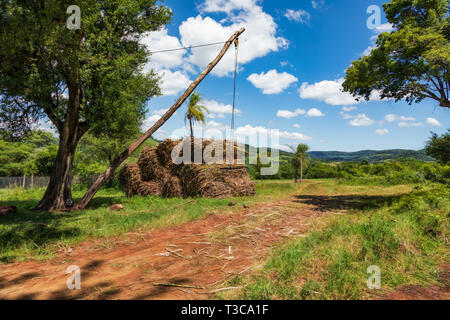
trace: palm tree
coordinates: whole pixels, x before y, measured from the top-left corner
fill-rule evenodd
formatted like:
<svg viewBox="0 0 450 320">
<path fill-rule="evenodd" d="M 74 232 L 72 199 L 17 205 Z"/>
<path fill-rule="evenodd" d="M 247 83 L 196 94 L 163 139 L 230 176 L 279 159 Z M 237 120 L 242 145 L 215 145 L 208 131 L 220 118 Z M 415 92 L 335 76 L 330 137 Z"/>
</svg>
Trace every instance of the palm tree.
<svg viewBox="0 0 450 320">
<path fill-rule="evenodd" d="M 193 138 L 193 124 L 196 122 L 200 122 L 205 123 L 205 112 L 209 113 L 208 109 L 204 106 L 199 104 L 200 103 L 202 99 L 201 95 L 197 92 L 193 92 L 189 99 L 188 108 L 185 115 L 185 121 L 189 120 L 191 138 Z"/>
<path fill-rule="evenodd" d="M 298 179 L 298 174 L 300 170 L 300 180 L 301 184 L 303 181 L 303 169 L 307 162 L 310 158 L 307 152 L 309 150 L 309 146 L 305 144 L 299 144 L 295 153 L 292 160 L 292 164 L 294 168 L 295 183 L 297 183 Z"/>
</svg>

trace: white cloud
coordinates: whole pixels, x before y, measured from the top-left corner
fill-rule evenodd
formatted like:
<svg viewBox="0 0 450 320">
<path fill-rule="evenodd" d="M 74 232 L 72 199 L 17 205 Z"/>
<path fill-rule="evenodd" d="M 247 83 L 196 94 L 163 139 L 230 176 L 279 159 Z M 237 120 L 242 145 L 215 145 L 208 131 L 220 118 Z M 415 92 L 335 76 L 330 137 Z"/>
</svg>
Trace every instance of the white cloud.
<svg viewBox="0 0 450 320">
<path fill-rule="evenodd" d="M 257 88 L 261 89 L 264 94 L 276 94 L 280 93 L 289 87 L 293 83 L 297 82 L 298 80 L 296 77 L 286 72 L 279 73 L 274 69 L 265 73 L 263 72 L 259 74 L 254 73 L 250 75 L 247 79 L 249 81 Z"/>
<path fill-rule="evenodd" d="M 429 118 L 426 119 L 426 123 L 431 125 L 434 126 L 441 126 L 441 124 L 437 119 L 429 117 Z"/>
<path fill-rule="evenodd" d="M 350 112 L 357 109 L 357 107 L 342 107 L 342 110 L 346 112 Z"/>
<path fill-rule="evenodd" d="M 161 70 L 157 73 L 161 76 L 160 85 L 161 90 L 164 95 L 175 95 L 184 90 L 189 86 L 192 81 L 184 74 L 180 71 Z"/>
<path fill-rule="evenodd" d="M 412 127 L 418 127 L 423 125 L 422 123 L 416 122 L 412 122 L 400 121 L 402 122 L 398 122 L 398 126 L 401 127 L 407 128 Z"/>
<path fill-rule="evenodd" d="M 340 113 L 341 117 L 345 120 L 352 119 L 356 117 L 356 115 L 349 114 L 342 111 L 340 111 Z"/>
<path fill-rule="evenodd" d="M 248 124 L 246 126 L 242 126 L 236 129 L 235 133 L 240 136 L 247 137 L 254 137 L 258 135 L 266 136 L 270 136 L 270 132 L 274 130 L 263 127 L 254 127 Z M 295 132 L 279 131 L 279 137 L 290 140 L 308 141 L 312 139 L 312 138 L 301 133 Z"/>
<path fill-rule="evenodd" d="M 202 104 L 208 109 L 209 113 L 206 117 L 214 119 L 219 118 L 224 118 L 226 114 L 232 114 L 232 105 L 220 103 L 214 100 L 204 100 L 203 99 Z M 236 108 L 235 110 L 235 114 L 240 114 L 241 110 Z"/>
<path fill-rule="evenodd" d="M 385 135 L 389 134 L 389 130 L 387 129 L 379 129 L 375 130 L 375 133 L 379 135 Z"/>
<path fill-rule="evenodd" d="M 302 115 L 306 113 L 306 111 L 302 109 L 296 109 L 296 110 L 292 112 L 293 111 L 283 110 L 278 110 L 277 114 L 275 115 L 278 117 L 289 119 L 295 117 L 299 115 Z"/>
<path fill-rule="evenodd" d="M 389 23 L 385 23 L 378 26 L 373 30 L 378 33 L 388 32 L 392 32 L 394 30 L 394 26 L 393 25 Z"/>
<path fill-rule="evenodd" d="M 348 123 L 352 126 L 360 127 L 358 126 L 368 126 L 372 125 L 375 121 L 366 116 L 366 114 L 360 114 L 356 116 L 355 117 L 355 118 Z"/>
<path fill-rule="evenodd" d="M 302 23 L 308 23 L 310 19 L 311 16 L 309 12 L 306 11 L 301 9 L 295 10 L 291 9 L 287 9 L 284 15 L 288 20 L 297 22 Z"/>
<path fill-rule="evenodd" d="M 302 127 L 298 124 L 294 124 L 293 127 L 297 128 L 301 128 Z"/>
<path fill-rule="evenodd" d="M 169 36 L 166 28 L 164 28 L 160 31 L 152 32 L 146 35 L 141 42 L 146 45 L 149 51 L 153 52 L 162 50 L 173 49 L 182 47 L 181 43 L 178 38 L 173 36 Z M 150 63 L 146 66 L 145 70 L 147 71 L 151 68 L 155 68 L 157 70 L 172 68 L 177 67 L 182 65 L 184 60 L 184 56 L 186 53 L 183 49 L 178 51 L 172 51 L 161 53 L 157 53 L 153 54 L 150 58 Z"/>
<path fill-rule="evenodd" d="M 353 105 L 359 103 L 355 99 L 351 94 L 346 92 L 342 92 L 342 83 L 344 82 L 344 78 L 342 78 L 337 80 L 331 81 L 326 80 L 312 84 L 306 82 L 302 83 L 302 84 L 299 90 L 300 97 L 303 99 L 313 99 L 323 101 L 328 104 L 333 105 Z"/>
<path fill-rule="evenodd" d="M 389 122 L 402 121 L 415 121 L 417 120 L 413 117 L 400 116 L 395 114 L 388 114 L 385 116 L 385 120 Z"/>
<path fill-rule="evenodd" d="M 222 12 L 226 14 L 226 18 L 219 22 L 208 16 L 203 17 L 199 15 L 195 17 L 191 17 L 186 20 L 180 25 L 179 30 L 182 46 L 191 46 L 206 43 L 210 43 L 228 39 L 231 34 L 242 27 L 246 28 L 245 33 L 240 37 L 239 54 L 239 63 L 244 64 L 263 56 L 273 51 L 277 51 L 288 46 L 288 42 L 285 38 L 277 36 L 277 25 L 272 16 L 264 12 L 261 6 L 257 4 L 257 0 L 246 0 L 242 1 L 232 0 L 208 0 L 199 6 L 202 14 Z M 193 48 L 187 59 L 188 62 L 200 68 L 204 68 L 218 54 L 220 47 L 214 46 L 209 47 Z M 217 66 L 212 70 L 212 74 L 219 76 L 225 76 L 230 74 L 234 69 L 234 50 L 229 50 L 225 55 Z"/>
<path fill-rule="evenodd" d="M 144 120 L 142 126 L 142 130 L 146 131 L 147 130 L 157 122 L 161 117 L 160 115 L 156 115 L 156 114 L 149 117 Z"/>
<path fill-rule="evenodd" d="M 310 108 L 306 114 L 309 117 L 321 117 L 326 115 L 322 113 L 319 109 L 315 108 L 311 108 L 311 110 Z"/>
<path fill-rule="evenodd" d="M 163 109 L 155 110 L 151 110 L 151 114 L 156 115 L 162 116 L 163 115 L 170 109 L 168 108 L 164 109 L 163 107 Z"/>
<path fill-rule="evenodd" d="M 312 7 L 315 9 L 322 7 L 324 4 L 324 0 L 312 0 L 311 3 Z"/>
</svg>

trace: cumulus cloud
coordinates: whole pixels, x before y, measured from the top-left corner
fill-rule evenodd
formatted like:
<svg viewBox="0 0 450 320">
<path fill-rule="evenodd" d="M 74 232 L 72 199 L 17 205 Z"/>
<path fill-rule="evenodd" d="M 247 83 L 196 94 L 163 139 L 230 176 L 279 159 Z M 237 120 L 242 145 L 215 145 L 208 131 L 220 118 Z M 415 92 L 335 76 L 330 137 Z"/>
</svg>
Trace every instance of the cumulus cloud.
<svg viewBox="0 0 450 320">
<path fill-rule="evenodd" d="M 375 121 L 371 119 L 365 114 L 360 114 L 356 116 L 355 115 L 354 119 L 349 122 L 350 125 L 353 126 L 357 127 L 364 126 L 368 126 L 372 125 Z"/>
<path fill-rule="evenodd" d="M 299 115 L 302 115 L 306 113 L 306 110 L 301 109 L 297 109 L 294 111 L 282 110 L 278 110 L 278 111 L 276 115 L 278 117 L 289 119 L 295 117 Z"/>
<path fill-rule="evenodd" d="M 180 71 L 161 70 L 158 73 L 161 78 L 160 82 L 160 86 L 161 90 L 164 95 L 175 95 L 184 90 L 189 86 L 192 81 L 183 73 Z"/>
<path fill-rule="evenodd" d="M 357 107 L 342 107 L 342 110 L 345 112 L 349 112 L 353 111 L 357 109 Z"/>
<path fill-rule="evenodd" d="M 148 117 L 143 121 L 142 128 L 145 132 L 147 130 L 157 122 L 161 117 L 161 116 L 156 114 Z"/>
<path fill-rule="evenodd" d="M 242 126 L 236 129 L 235 133 L 240 136 L 249 137 L 254 137 L 259 135 L 266 136 L 270 136 L 270 132 L 274 130 L 267 128 L 258 126 L 254 127 L 248 124 L 246 126 Z M 301 133 L 295 132 L 279 131 L 279 137 L 290 140 L 308 141 L 312 139 L 312 138 Z"/>
<path fill-rule="evenodd" d="M 228 104 L 221 103 L 214 100 L 205 100 L 201 103 L 208 109 L 209 113 L 206 117 L 214 119 L 219 118 L 223 118 L 228 114 L 232 114 L 232 105 Z M 239 109 L 235 109 L 235 114 L 240 114 L 241 110 Z"/>
<path fill-rule="evenodd" d="M 389 134 L 389 130 L 387 129 L 379 129 L 375 130 L 375 133 L 378 135 L 385 135 Z"/>
<path fill-rule="evenodd" d="M 376 27 L 375 27 L 374 31 L 378 33 L 391 32 L 394 30 L 394 26 L 393 25 L 389 23 L 384 23 L 386 24 L 382 24 Z"/>
<path fill-rule="evenodd" d="M 344 82 L 345 78 L 341 78 L 333 81 L 327 80 L 311 84 L 304 82 L 299 89 L 299 94 L 302 99 L 313 99 L 317 100 L 322 101 L 330 105 L 344 105 L 342 106 L 354 105 L 359 103 L 363 100 L 358 101 L 349 93 L 343 91 L 342 83 Z M 381 100 L 380 93 L 373 91 L 370 97 L 370 101 L 377 101 Z"/>
<path fill-rule="evenodd" d="M 389 122 L 404 121 L 415 121 L 417 120 L 413 117 L 400 116 L 395 114 L 388 114 L 385 116 L 385 120 Z"/>
<path fill-rule="evenodd" d="M 309 12 L 306 11 L 301 9 L 295 10 L 291 9 L 287 9 L 284 15 L 288 20 L 297 22 L 302 23 L 304 24 L 309 22 L 311 16 Z"/>
<path fill-rule="evenodd" d="M 438 120 L 434 118 L 429 117 L 426 119 L 426 123 L 433 126 L 441 126 L 441 124 Z"/>
<path fill-rule="evenodd" d="M 232 0 L 207 0 L 199 7 L 202 14 L 222 12 L 226 14 L 226 18 L 218 22 L 210 17 L 199 15 L 195 17 L 191 17 L 186 20 L 180 25 L 179 29 L 182 45 L 187 46 L 196 45 L 200 43 L 206 43 L 217 42 L 219 38 L 224 40 L 229 38 L 231 34 L 242 27 L 246 27 L 246 32 L 240 37 L 239 54 L 239 63 L 244 64 L 263 56 L 273 51 L 277 51 L 288 46 L 288 41 L 284 38 L 277 35 L 277 25 L 272 16 L 263 11 L 262 7 L 258 5 L 256 0 L 246 0 L 242 1 Z M 200 68 L 204 68 L 218 53 L 221 48 L 213 47 L 193 48 L 186 61 Z M 217 66 L 213 69 L 212 74 L 219 76 L 225 76 L 230 74 L 234 69 L 234 55 L 233 50 L 229 50 Z"/>
<path fill-rule="evenodd" d="M 263 72 L 259 74 L 254 73 L 250 75 L 247 79 L 249 81 L 257 88 L 261 89 L 264 94 L 276 94 L 280 93 L 286 89 L 292 84 L 298 81 L 296 77 L 286 72 L 278 73 L 276 69 L 268 71 L 267 74 Z"/>
<path fill-rule="evenodd" d="M 162 30 L 148 33 L 141 42 L 146 45 L 149 51 L 153 52 L 162 50 L 173 49 L 182 47 L 181 43 L 177 37 L 171 36 L 168 35 L 168 31 L 165 27 Z M 178 51 L 172 51 L 161 53 L 156 53 L 151 56 L 149 64 L 147 65 L 145 69 L 148 70 L 151 68 L 158 70 L 177 67 L 181 66 L 183 63 L 184 56 L 186 52 L 182 50 Z"/>
<path fill-rule="evenodd" d="M 332 81 L 327 80 L 311 84 L 304 82 L 301 86 L 299 90 L 299 94 L 302 99 L 313 99 L 321 101 L 331 105 L 353 105 L 359 103 L 355 99 L 351 94 L 346 92 L 342 92 L 342 83 L 344 82 L 344 78 Z"/>
<path fill-rule="evenodd" d="M 398 126 L 401 127 L 405 128 L 414 127 L 418 127 L 423 125 L 422 123 L 418 122 L 412 122 L 400 121 L 402 122 L 398 122 Z"/>
<path fill-rule="evenodd" d="M 300 128 L 302 127 L 298 124 L 294 124 L 293 127 L 296 128 Z"/>
<path fill-rule="evenodd" d="M 310 108 L 306 114 L 309 117 L 321 117 L 326 115 L 322 113 L 319 109 L 315 108 L 311 108 L 311 110 Z"/>
</svg>

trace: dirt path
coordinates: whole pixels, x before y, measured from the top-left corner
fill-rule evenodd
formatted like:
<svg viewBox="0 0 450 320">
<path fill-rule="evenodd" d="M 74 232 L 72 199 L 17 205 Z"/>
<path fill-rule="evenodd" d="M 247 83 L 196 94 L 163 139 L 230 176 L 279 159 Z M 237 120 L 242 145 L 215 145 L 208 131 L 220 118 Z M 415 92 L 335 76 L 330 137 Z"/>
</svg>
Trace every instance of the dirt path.
<svg viewBox="0 0 450 320">
<path fill-rule="evenodd" d="M 223 289 L 225 281 L 235 275 L 249 271 L 263 261 L 275 244 L 288 238 L 300 237 L 310 229 L 313 224 L 320 223 L 324 219 L 318 219 L 338 212 L 318 210 L 316 206 L 300 203 L 293 197 L 274 202 L 259 204 L 249 208 L 237 208 L 231 213 L 217 214 L 179 226 L 142 234 L 130 233 L 118 238 L 84 242 L 74 248 L 64 248 L 55 260 L 43 263 L 30 261 L 0 266 L 0 299 L 204 299 L 212 297 L 216 290 Z M 66 271 L 71 264 L 81 268 L 81 290 L 67 290 L 66 282 L 69 276 Z M 156 286 L 156 282 L 198 287 L 196 288 Z"/>
</svg>

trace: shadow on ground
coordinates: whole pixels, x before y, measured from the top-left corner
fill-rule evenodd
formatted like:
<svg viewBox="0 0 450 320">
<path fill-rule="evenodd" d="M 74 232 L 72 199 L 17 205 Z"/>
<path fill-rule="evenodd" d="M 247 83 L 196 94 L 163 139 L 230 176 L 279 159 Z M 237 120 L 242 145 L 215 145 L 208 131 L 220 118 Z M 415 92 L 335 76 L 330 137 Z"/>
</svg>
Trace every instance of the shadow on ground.
<svg viewBox="0 0 450 320">
<path fill-rule="evenodd" d="M 346 195 L 332 196 L 310 195 L 297 195 L 295 202 L 313 205 L 317 207 L 317 210 L 323 211 L 330 210 L 367 210 L 379 208 L 385 205 L 389 205 L 400 198 L 403 195 L 398 195 L 380 196 L 358 195 Z"/>
</svg>

